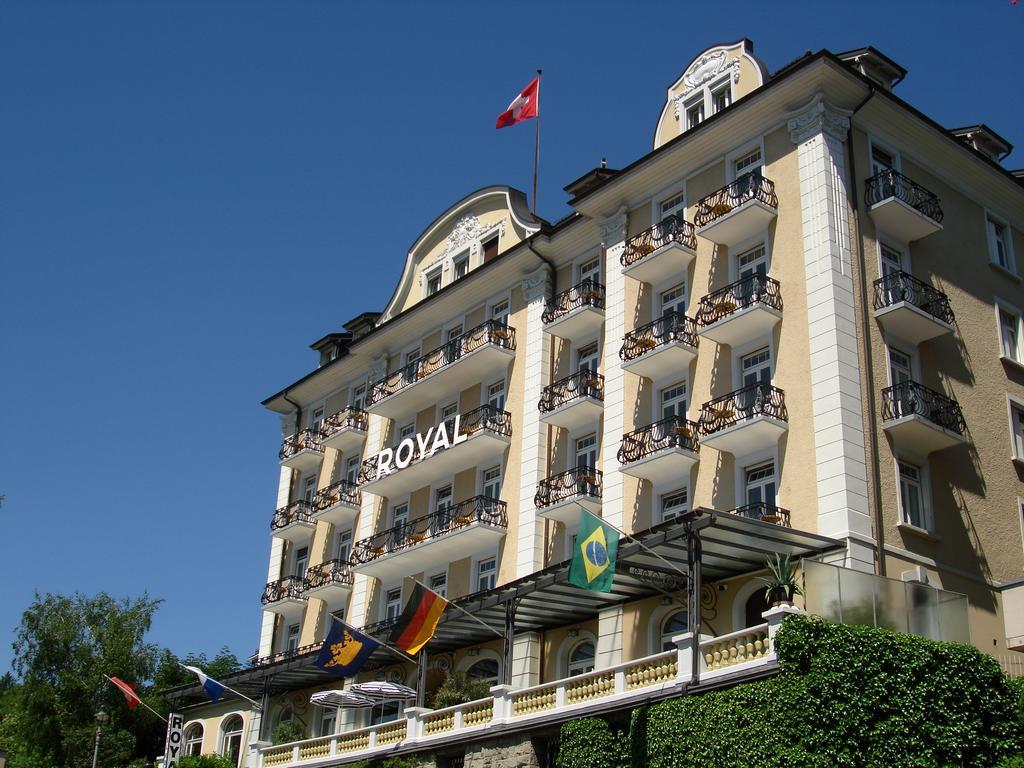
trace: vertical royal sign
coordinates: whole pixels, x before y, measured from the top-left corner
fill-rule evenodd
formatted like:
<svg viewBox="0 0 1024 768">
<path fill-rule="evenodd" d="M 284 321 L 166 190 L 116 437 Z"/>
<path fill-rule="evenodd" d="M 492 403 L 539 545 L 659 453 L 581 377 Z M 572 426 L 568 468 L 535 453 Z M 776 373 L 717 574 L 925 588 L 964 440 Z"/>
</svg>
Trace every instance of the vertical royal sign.
<svg viewBox="0 0 1024 768">
<path fill-rule="evenodd" d="M 179 760 L 182 755 L 183 739 L 183 731 L 184 717 L 180 713 L 170 712 L 168 716 L 168 724 L 163 768 L 176 768 Z"/>
</svg>

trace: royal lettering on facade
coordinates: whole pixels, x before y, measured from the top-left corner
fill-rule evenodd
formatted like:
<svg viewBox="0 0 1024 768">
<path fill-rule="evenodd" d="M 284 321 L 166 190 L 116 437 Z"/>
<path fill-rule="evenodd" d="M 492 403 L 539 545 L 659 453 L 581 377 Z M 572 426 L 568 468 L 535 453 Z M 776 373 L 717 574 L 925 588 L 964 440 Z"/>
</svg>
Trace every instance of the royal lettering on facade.
<svg viewBox="0 0 1024 768">
<path fill-rule="evenodd" d="M 405 468 L 415 461 L 420 461 L 433 455 L 439 451 L 447 449 L 467 440 L 469 436 L 460 432 L 461 414 L 456 414 L 451 423 L 451 435 L 449 435 L 447 422 L 442 422 L 424 433 L 418 433 L 413 437 L 404 438 L 395 448 L 384 448 L 378 453 L 376 478 L 379 479 L 396 470 Z"/>
</svg>

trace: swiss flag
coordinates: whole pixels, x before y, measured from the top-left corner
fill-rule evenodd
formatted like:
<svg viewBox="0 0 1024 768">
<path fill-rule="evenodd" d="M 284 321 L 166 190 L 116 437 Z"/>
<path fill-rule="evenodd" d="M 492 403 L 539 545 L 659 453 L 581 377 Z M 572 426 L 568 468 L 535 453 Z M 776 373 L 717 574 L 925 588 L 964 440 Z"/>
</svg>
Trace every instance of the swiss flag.
<svg viewBox="0 0 1024 768">
<path fill-rule="evenodd" d="M 539 104 L 539 85 L 540 75 L 534 78 L 512 102 L 506 111 L 499 116 L 496 123 L 496 129 L 511 126 L 523 121 L 537 117 Z"/>
<path fill-rule="evenodd" d="M 110 677 L 109 679 L 122 693 L 125 697 L 127 705 L 130 709 L 134 710 L 141 700 L 129 684 L 115 677 Z"/>
</svg>

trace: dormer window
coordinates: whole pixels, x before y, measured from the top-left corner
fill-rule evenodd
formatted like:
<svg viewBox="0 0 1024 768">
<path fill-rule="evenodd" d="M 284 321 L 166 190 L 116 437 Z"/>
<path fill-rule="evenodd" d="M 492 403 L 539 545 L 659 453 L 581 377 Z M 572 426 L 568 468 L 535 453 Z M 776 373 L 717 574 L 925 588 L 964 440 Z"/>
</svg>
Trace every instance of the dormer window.
<svg viewBox="0 0 1024 768">
<path fill-rule="evenodd" d="M 705 117 L 704 100 L 702 93 L 695 101 L 689 102 L 686 106 L 686 122 L 687 130 L 691 129 L 702 123 Z"/>
<path fill-rule="evenodd" d="M 428 297 L 437 293 L 441 288 L 441 281 L 442 277 L 441 270 L 438 269 L 426 275 L 426 294 Z"/>
<path fill-rule="evenodd" d="M 726 109 L 732 102 L 732 83 L 728 76 L 697 89 L 684 103 L 685 129 L 690 130 L 704 121 L 707 116 L 713 115 Z"/>
<path fill-rule="evenodd" d="M 498 234 L 495 234 L 483 243 L 482 242 L 483 263 L 486 263 L 490 261 L 498 255 L 499 242 L 499 238 Z"/>
<path fill-rule="evenodd" d="M 727 80 L 715 88 L 711 92 L 711 113 L 715 114 L 727 108 L 732 103 L 731 83 Z"/>
<path fill-rule="evenodd" d="M 469 270 L 469 253 L 466 252 L 456 257 L 453 262 L 453 280 L 457 280 L 465 276 Z"/>
</svg>

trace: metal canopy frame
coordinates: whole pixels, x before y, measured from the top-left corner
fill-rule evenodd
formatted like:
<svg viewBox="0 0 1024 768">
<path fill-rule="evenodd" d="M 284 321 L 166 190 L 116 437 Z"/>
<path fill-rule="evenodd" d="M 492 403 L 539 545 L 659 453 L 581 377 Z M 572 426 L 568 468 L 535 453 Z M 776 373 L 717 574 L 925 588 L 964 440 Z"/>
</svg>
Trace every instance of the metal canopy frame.
<svg viewBox="0 0 1024 768">
<path fill-rule="evenodd" d="M 707 508 L 699 508 L 620 540 L 614 583 L 610 592 L 594 592 L 578 588 L 568 582 L 569 559 L 483 593 L 476 593 L 452 601 L 479 621 L 458 610 L 446 610 L 424 653 L 443 653 L 484 643 L 504 634 L 505 682 L 509 680 L 511 651 L 515 632 L 536 632 L 590 620 L 607 608 L 660 594 L 685 590 L 691 629 L 696 635 L 701 619 L 700 584 L 763 569 L 766 557 L 776 553 L 798 559 L 840 549 L 845 545 L 831 538 Z M 225 678 L 225 682 L 248 695 L 263 694 L 265 683 L 270 695 L 340 680 L 312 665 L 317 650 L 268 665 L 245 670 Z M 192 684 L 167 693 L 182 703 L 196 703 L 205 699 L 200 688 Z M 395 664 L 395 654 L 380 647 L 363 668 L 372 669 Z M 643 571 L 677 583 L 668 590 L 641 577 Z M 663 561 L 676 565 L 679 571 L 673 574 Z"/>
</svg>

